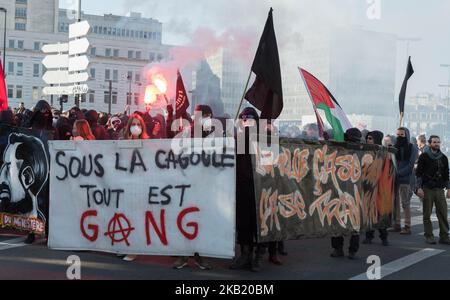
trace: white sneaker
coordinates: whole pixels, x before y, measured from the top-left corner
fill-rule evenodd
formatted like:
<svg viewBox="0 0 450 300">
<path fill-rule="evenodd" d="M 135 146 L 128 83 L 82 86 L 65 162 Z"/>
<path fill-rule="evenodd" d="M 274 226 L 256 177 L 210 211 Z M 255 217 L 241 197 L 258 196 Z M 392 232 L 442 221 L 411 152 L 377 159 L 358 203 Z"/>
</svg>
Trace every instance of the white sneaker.
<svg viewBox="0 0 450 300">
<path fill-rule="evenodd" d="M 134 261 L 137 257 L 137 255 L 128 255 L 124 257 L 123 260 L 129 262 L 130 262 Z"/>
</svg>

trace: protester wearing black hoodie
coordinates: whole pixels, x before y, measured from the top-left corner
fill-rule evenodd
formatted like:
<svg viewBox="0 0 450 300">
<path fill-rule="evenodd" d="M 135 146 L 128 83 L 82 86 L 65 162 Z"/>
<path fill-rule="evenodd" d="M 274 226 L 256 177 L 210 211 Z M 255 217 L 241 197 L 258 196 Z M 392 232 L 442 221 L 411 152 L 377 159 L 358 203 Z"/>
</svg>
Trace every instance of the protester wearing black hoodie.
<svg viewBox="0 0 450 300">
<path fill-rule="evenodd" d="M 344 236 L 333 236 L 331 240 L 332 247 L 334 250 L 330 257 L 336 258 L 344 256 L 343 245 L 344 247 Z M 359 249 L 360 237 L 358 232 L 355 231 L 351 234 L 349 251 L 348 258 L 351 259 L 355 259 L 357 253 Z M 362 141 L 362 134 L 360 130 L 356 128 L 352 128 L 347 130 L 344 136 L 346 142 L 360 144 Z"/>
<path fill-rule="evenodd" d="M 255 191 L 253 173 L 252 156 L 250 153 L 250 128 L 254 126 L 259 126 L 259 117 L 256 111 L 252 108 L 246 108 L 241 113 L 239 117 L 243 124 L 243 128 L 239 128 L 237 135 L 237 141 L 241 139 L 245 139 L 245 153 L 237 153 L 236 158 L 236 226 L 237 242 L 240 246 L 241 250 L 240 256 L 235 259 L 231 265 L 231 269 L 243 269 L 248 268 L 255 272 L 260 271 L 261 259 L 261 251 L 257 247 L 257 226 L 256 211 Z"/>
<path fill-rule="evenodd" d="M 429 140 L 429 147 L 425 148 L 425 151 L 419 158 L 416 174 L 418 179 L 418 188 L 417 193 L 419 197 L 423 199 L 423 207 L 425 234 L 426 242 L 430 244 L 436 244 L 433 233 L 433 225 L 431 220 L 431 216 L 434 204 L 436 207 L 436 213 L 438 218 L 440 230 L 440 238 L 439 243 L 443 244 L 450 245 L 448 215 L 448 209 L 444 189 L 447 189 L 447 198 L 450 198 L 450 192 L 449 169 L 448 159 L 440 150 L 440 138 L 437 136 L 431 136 Z"/>
<path fill-rule="evenodd" d="M 410 235 L 411 233 L 411 214 L 410 203 L 412 195 L 411 190 L 411 183 L 414 176 L 413 172 L 418 153 L 418 149 L 410 141 L 410 131 L 406 128 L 399 128 L 397 131 L 397 140 L 395 146 L 397 150 L 396 159 L 397 163 L 396 176 L 396 195 L 394 205 L 394 227 L 393 231 L 398 232 L 401 234 Z M 401 221 L 400 204 L 404 212 L 405 218 L 405 227 L 401 230 Z"/>
<path fill-rule="evenodd" d="M 383 141 L 384 135 L 382 132 L 378 131 L 372 131 L 374 132 L 369 132 L 366 137 L 366 144 L 373 145 L 377 145 L 381 146 Z M 381 239 L 384 246 L 388 246 L 389 245 L 388 240 L 388 235 L 387 228 L 379 228 L 380 238 Z M 373 230 L 370 230 L 366 231 L 366 238 L 363 242 L 363 244 L 371 244 L 373 239 L 375 235 L 375 231 Z"/>
</svg>

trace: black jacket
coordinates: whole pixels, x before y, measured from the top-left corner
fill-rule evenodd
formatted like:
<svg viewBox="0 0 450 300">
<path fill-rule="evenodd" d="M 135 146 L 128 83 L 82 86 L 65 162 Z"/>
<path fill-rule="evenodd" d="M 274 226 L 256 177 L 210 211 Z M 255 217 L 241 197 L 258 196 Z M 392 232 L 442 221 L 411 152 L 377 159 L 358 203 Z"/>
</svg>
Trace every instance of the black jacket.
<svg viewBox="0 0 450 300">
<path fill-rule="evenodd" d="M 416 174 L 418 178 L 417 188 L 427 188 L 431 189 L 438 188 L 442 189 L 446 188 L 450 188 L 449 177 L 449 169 L 448 158 L 444 155 L 442 153 L 434 154 L 429 149 L 419 157 L 419 159 Z"/>
</svg>

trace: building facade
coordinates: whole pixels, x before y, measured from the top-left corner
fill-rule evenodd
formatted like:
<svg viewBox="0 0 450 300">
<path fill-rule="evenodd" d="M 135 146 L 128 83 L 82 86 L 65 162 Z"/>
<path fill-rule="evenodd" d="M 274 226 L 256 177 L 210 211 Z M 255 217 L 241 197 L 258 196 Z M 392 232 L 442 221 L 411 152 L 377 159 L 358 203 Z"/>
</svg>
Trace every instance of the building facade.
<svg viewBox="0 0 450 300">
<path fill-rule="evenodd" d="M 443 148 L 448 153 L 450 149 L 450 130 L 447 125 L 450 119 L 450 114 L 449 109 L 450 99 L 447 99 L 427 93 L 422 93 L 408 99 L 405 109 L 405 125 L 410 129 L 412 136 L 416 136 L 420 134 L 426 134 L 428 138 L 431 135 L 436 135 L 440 136 L 442 140 Z"/>
<path fill-rule="evenodd" d="M 90 78 L 88 82 L 89 88 L 89 93 L 81 98 L 80 107 L 108 112 L 110 99 L 112 100 L 111 109 L 112 113 L 124 111 L 126 105 L 130 105 L 131 110 L 145 109 L 143 101 L 145 88 L 150 82 L 144 71 L 148 65 L 154 62 L 158 62 L 168 59 L 170 47 L 162 44 L 162 24 L 157 20 L 144 18 L 138 13 L 132 13 L 128 16 L 105 15 L 101 16 L 86 14 L 82 13 L 82 20 L 88 20 L 91 26 L 91 31 L 88 36 L 91 46 L 88 53 L 90 61 L 89 70 Z M 0 0 L 0 6 L 8 9 L 6 48 L 6 81 L 10 107 L 17 107 L 20 102 L 24 102 L 27 107 L 32 107 L 38 100 L 43 99 L 53 103 L 54 107 L 60 107 L 56 97 L 42 95 L 42 89 L 47 85 L 43 82 L 42 77 L 46 70 L 42 63 L 45 56 L 41 51 L 42 45 L 68 41 L 68 33 L 69 25 L 77 21 L 75 12 L 59 8 L 59 0 Z M 70 97 L 66 109 L 74 105 L 74 98 Z M 3 22 L 0 23 L 3 31 Z M 0 41 L 3 42 L 3 34 Z"/>
<path fill-rule="evenodd" d="M 291 43 L 280 50 L 283 78 L 283 87 L 285 107 L 281 119 L 294 120 L 313 114 L 312 105 L 307 91 L 298 70 L 299 66 L 309 71 L 326 85 L 348 115 L 363 116 L 370 116 L 375 119 L 379 118 L 381 127 L 373 128 L 385 131 L 392 130 L 391 127 L 395 126 L 395 109 L 396 105 L 395 100 L 396 37 L 394 35 L 374 32 L 352 27 L 353 28 L 334 28 L 332 32 L 325 30 L 319 34 L 317 30 L 307 31 L 303 34 L 292 39 Z"/>
<path fill-rule="evenodd" d="M 233 54 L 233 51 L 225 48 L 220 48 L 214 53 L 206 55 L 206 60 L 211 69 L 212 73 L 218 77 L 220 81 L 220 89 L 221 99 L 224 109 L 224 114 L 228 115 L 234 118 L 244 91 L 250 68 L 249 62 Z"/>
</svg>

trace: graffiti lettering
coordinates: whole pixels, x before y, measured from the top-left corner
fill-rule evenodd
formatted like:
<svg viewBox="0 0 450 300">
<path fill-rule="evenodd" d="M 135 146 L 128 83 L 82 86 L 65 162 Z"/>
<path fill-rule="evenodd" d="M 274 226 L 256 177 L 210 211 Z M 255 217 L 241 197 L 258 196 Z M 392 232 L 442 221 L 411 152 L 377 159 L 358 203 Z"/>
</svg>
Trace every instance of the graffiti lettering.
<svg viewBox="0 0 450 300">
<path fill-rule="evenodd" d="M 278 190 L 272 193 L 271 187 L 269 190 L 263 189 L 260 202 L 260 217 L 262 221 L 261 224 L 261 236 L 267 236 L 268 232 L 273 230 L 274 223 L 277 230 L 281 231 L 279 215 L 286 219 L 297 216 L 299 220 L 304 220 L 307 216 L 305 209 L 306 205 L 304 199 L 299 191 L 286 195 L 278 195 Z M 268 226 L 267 221 L 271 221 Z"/>
</svg>

